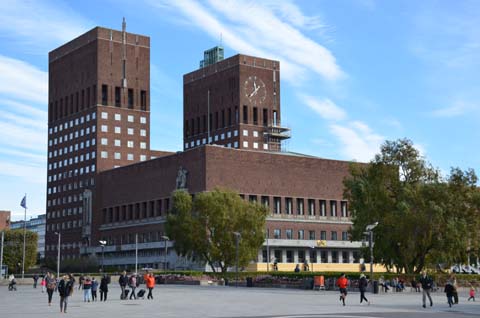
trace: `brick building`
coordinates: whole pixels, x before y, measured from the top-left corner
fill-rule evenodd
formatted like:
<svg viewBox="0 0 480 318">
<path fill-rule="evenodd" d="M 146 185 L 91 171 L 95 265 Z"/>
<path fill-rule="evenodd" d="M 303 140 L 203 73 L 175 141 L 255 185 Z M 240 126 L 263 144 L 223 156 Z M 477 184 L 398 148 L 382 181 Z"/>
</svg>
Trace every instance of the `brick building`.
<svg viewBox="0 0 480 318">
<path fill-rule="evenodd" d="M 10 229 L 11 221 L 11 211 L 0 211 L 0 231 Z"/>
<path fill-rule="evenodd" d="M 49 160 L 47 202 L 47 256 L 56 254 L 55 232 L 62 232 L 62 256 L 68 258 L 105 253 L 105 265 L 130 266 L 135 263 L 135 241 L 139 247 L 138 262 L 142 265 L 158 268 L 166 261 L 169 267 L 179 268 L 189 266 L 188 262 L 178 258 L 171 248 L 173 244 L 165 239 L 163 230 L 172 192 L 183 187 L 193 194 L 223 186 L 236 191 L 246 200 L 256 201 L 268 206 L 270 213 L 267 219 L 267 239 L 252 268 L 264 269 L 267 261 L 275 257 L 286 270 L 304 261 L 321 264 L 358 264 L 360 242 L 349 242 L 348 231 L 351 225 L 347 202 L 343 200 L 343 180 L 348 174 L 349 163 L 282 151 L 282 141 L 290 137 L 290 130 L 281 125 L 280 90 L 280 62 L 242 54 L 223 59 L 223 49 L 214 48 L 208 52 L 221 52 L 221 58 L 209 55 L 199 69 L 184 75 L 184 148 L 182 152 L 173 153 L 150 150 L 149 61 L 149 37 L 125 33 L 125 24 L 122 32 L 100 28 L 94 29 L 50 53 Z M 104 248 L 99 246 L 99 240 L 108 242 Z"/>
</svg>

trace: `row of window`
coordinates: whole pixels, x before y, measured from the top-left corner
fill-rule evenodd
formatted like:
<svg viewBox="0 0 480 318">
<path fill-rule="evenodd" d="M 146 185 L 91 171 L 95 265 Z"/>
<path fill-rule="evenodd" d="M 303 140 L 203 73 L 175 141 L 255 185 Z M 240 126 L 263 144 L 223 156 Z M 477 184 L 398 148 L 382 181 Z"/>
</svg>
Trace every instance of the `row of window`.
<svg viewBox="0 0 480 318">
<path fill-rule="evenodd" d="M 64 243 L 60 245 L 61 250 L 66 249 L 72 249 L 79 248 L 83 245 L 82 244 L 81 242 L 75 242 L 71 243 Z M 58 248 L 58 244 L 53 244 L 49 245 L 46 245 L 45 248 L 47 252 L 50 251 L 56 251 Z M 80 220 L 77 222 L 81 224 L 81 220 Z"/>
<path fill-rule="evenodd" d="M 108 125 L 101 125 L 101 132 L 103 132 L 107 133 L 109 130 Z M 121 127 L 117 126 L 115 126 L 114 129 L 114 133 L 119 134 L 121 134 Z M 134 128 L 127 128 L 127 135 L 134 135 Z M 140 136 L 145 137 L 146 135 L 146 129 L 140 129 Z"/>
<path fill-rule="evenodd" d="M 308 254 L 310 263 L 359 263 L 360 259 L 360 254 L 358 251 L 348 252 L 350 251 L 325 250 L 321 250 L 311 249 L 306 251 L 304 250 L 297 250 L 297 257 L 296 262 L 302 264 L 306 259 L 307 252 Z M 285 257 L 283 257 L 282 250 L 274 249 L 276 250 L 270 250 L 270 255 L 271 259 L 268 261 L 268 251 L 265 249 L 263 249 L 262 254 L 262 261 L 266 263 L 267 262 L 272 262 L 276 261 L 280 263 L 295 263 L 295 250 L 285 250 Z M 350 259 L 350 252 L 352 255 L 352 259 Z M 330 252 L 330 258 L 328 257 Z"/>
<path fill-rule="evenodd" d="M 322 200 L 286 197 L 273 197 L 273 206 L 272 203 L 272 197 L 268 196 L 260 196 L 260 203 L 269 209 L 275 214 L 282 214 L 282 204 L 284 207 L 284 213 L 290 215 L 292 214 L 303 215 L 307 214 L 311 216 L 319 215 L 320 216 L 327 216 L 327 200 Z M 329 208 L 330 216 L 335 217 L 337 216 L 337 200 L 329 200 Z M 348 217 L 348 208 L 347 201 L 340 201 L 340 207 L 341 217 Z M 247 195 L 241 194 L 241 198 L 247 199 L 252 202 L 258 202 L 258 195 Z M 295 204 L 295 212 L 294 209 L 294 202 Z"/>
<path fill-rule="evenodd" d="M 57 169 L 57 167 L 60 168 L 79 163 L 95 159 L 95 152 L 91 152 L 91 153 L 82 154 L 74 157 L 66 158 L 57 162 L 49 163 L 48 168 L 48 170 Z"/>
<path fill-rule="evenodd" d="M 126 106 L 130 109 L 138 108 L 138 105 L 140 105 L 140 110 L 147 111 L 147 90 L 141 90 L 138 94 L 138 90 L 131 88 L 125 89 L 118 86 L 114 87 L 114 100 L 111 99 L 109 95 L 109 86 L 105 84 L 102 85 L 101 99 L 102 105 L 113 105 L 113 104 L 117 107 Z M 127 95 L 122 99 L 122 90 L 124 91 L 126 90 Z"/>
<path fill-rule="evenodd" d="M 75 114 L 97 104 L 97 88 L 94 84 L 93 87 L 87 87 L 87 88 L 65 97 L 50 103 L 49 108 L 49 121 L 51 122 L 73 114 Z"/>
<path fill-rule="evenodd" d="M 300 240 L 317 240 L 317 232 L 314 230 L 309 230 L 308 232 L 302 229 L 297 231 L 295 238 L 293 229 L 286 229 L 283 237 L 281 229 L 273 229 L 273 239 L 286 239 L 291 240 L 295 239 Z M 326 240 L 328 239 L 334 241 L 338 240 L 338 236 L 337 231 L 331 231 L 329 239 L 327 236 L 327 231 L 321 230 L 319 238 L 321 240 Z M 343 231 L 341 234 L 341 241 L 350 241 L 349 236 L 347 231 Z M 308 235 L 306 237 L 306 232 Z M 270 237 L 270 233 L 268 236 Z"/>
<path fill-rule="evenodd" d="M 127 115 L 127 122 L 132 123 L 134 123 L 135 119 L 135 116 L 133 115 Z M 147 122 L 147 118 L 144 116 L 140 116 L 139 119 L 140 124 L 146 124 Z M 109 116 L 109 113 L 107 112 L 103 112 L 102 110 L 101 115 L 101 119 L 103 119 L 107 120 Z M 122 116 L 118 113 L 115 113 L 114 116 L 115 121 L 121 121 Z"/>
<path fill-rule="evenodd" d="M 81 125 L 90 121 L 91 120 L 95 120 L 96 118 L 96 112 L 93 112 L 93 113 L 82 116 L 78 118 L 72 119 L 61 124 L 49 128 L 49 135 L 56 134 L 57 132 L 61 132 L 70 128 L 74 128 L 76 126 Z"/>
<path fill-rule="evenodd" d="M 60 211 L 60 210 L 55 211 L 47 212 L 47 219 L 52 219 L 57 218 L 74 215 L 81 214 L 83 213 L 83 206 L 77 206 L 79 207 L 75 207 L 65 208 Z"/>
<path fill-rule="evenodd" d="M 140 202 L 130 204 L 106 208 L 103 209 L 103 222 L 106 223 L 120 222 L 132 220 L 138 220 L 152 217 L 156 217 L 163 216 L 169 209 L 170 202 L 169 198 L 164 198 L 166 199 L 162 199 Z"/>
<path fill-rule="evenodd" d="M 114 152 L 113 154 L 113 158 L 116 160 L 121 160 L 122 158 L 122 154 L 119 152 Z M 126 157 L 128 161 L 134 161 L 135 159 L 135 158 L 134 154 L 128 153 Z M 110 158 L 109 157 L 108 152 L 106 151 L 101 151 L 101 158 L 106 159 Z M 140 161 L 144 161 L 147 160 L 147 156 L 145 155 L 140 155 L 139 158 Z M 141 148 L 144 149 L 146 148 Z"/>
<path fill-rule="evenodd" d="M 151 232 L 137 233 L 137 238 L 135 233 L 124 234 L 117 236 L 108 236 L 102 237 L 102 240 L 106 241 L 108 246 L 109 245 L 135 244 L 135 240 L 137 239 L 138 243 L 143 243 L 156 242 L 163 241 L 164 232 L 158 231 Z"/>
<path fill-rule="evenodd" d="M 74 191 L 78 189 L 86 188 L 90 186 L 94 186 L 95 182 L 93 176 L 92 178 L 88 178 L 84 180 L 79 180 L 79 182 L 69 183 L 67 188 L 66 189 L 67 184 L 63 185 L 62 186 L 58 188 L 58 193 L 69 191 L 72 191 L 70 190 L 65 190 L 67 189 L 71 189 Z M 68 196 L 63 196 L 59 198 L 51 199 L 47 200 L 47 207 L 51 207 L 58 205 L 70 203 L 68 201 Z M 81 202 L 81 199 L 77 199 L 77 200 Z M 73 197 L 71 201 L 73 202 Z"/>
<path fill-rule="evenodd" d="M 53 174 L 50 174 L 48 177 L 48 182 L 54 182 L 58 180 L 59 181 L 79 176 L 79 169 L 72 169 L 74 170 L 70 170 L 57 173 Z M 93 159 L 96 157 L 94 156 L 91 158 Z M 93 183 L 93 179 L 92 177 L 92 181 Z"/>
<path fill-rule="evenodd" d="M 74 220 L 70 221 L 62 222 L 57 223 L 47 224 L 47 232 L 52 231 L 68 230 L 80 228 L 82 227 L 82 220 Z"/>
<path fill-rule="evenodd" d="M 93 125 L 90 131 L 90 127 L 88 127 L 84 130 L 85 129 L 78 130 L 65 135 L 49 139 L 49 145 L 50 147 L 58 144 L 62 144 L 64 142 L 73 141 L 74 139 L 89 135 L 91 130 L 92 135 L 96 131 L 96 127 L 97 126 Z M 95 143 L 94 138 L 92 138 L 92 145 L 96 144 Z M 88 143 L 91 141 L 87 140 L 86 142 Z M 76 146 L 76 150 L 78 150 L 78 146 Z M 81 143 L 83 146 L 83 141 Z"/>
</svg>

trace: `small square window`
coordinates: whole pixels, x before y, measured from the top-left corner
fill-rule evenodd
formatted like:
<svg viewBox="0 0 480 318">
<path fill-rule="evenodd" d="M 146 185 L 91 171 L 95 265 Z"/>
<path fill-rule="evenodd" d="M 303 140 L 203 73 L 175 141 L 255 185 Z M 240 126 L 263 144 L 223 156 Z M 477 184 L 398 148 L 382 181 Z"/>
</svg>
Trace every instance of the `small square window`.
<svg viewBox="0 0 480 318">
<path fill-rule="evenodd" d="M 115 114 L 114 118 L 115 118 L 116 121 L 121 121 L 121 114 Z"/>
<path fill-rule="evenodd" d="M 128 115 L 127 120 L 129 122 L 134 122 L 134 116 L 132 115 Z"/>
<path fill-rule="evenodd" d="M 146 124 L 147 120 L 146 121 L 146 117 L 141 116 L 140 119 L 140 123 L 142 124 Z"/>
<path fill-rule="evenodd" d="M 101 118 L 104 119 L 108 119 L 108 113 L 106 112 L 101 112 Z"/>
<path fill-rule="evenodd" d="M 243 141 L 243 146 L 244 148 L 248 148 L 248 141 Z"/>
<path fill-rule="evenodd" d="M 243 136 L 248 136 L 248 130 L 245 130 L 244 128 L 243 132 Z"/>
<path fill-rule="evenodd" d="M 115 127 L 115 132 L 116 134 L 120 134 L 121 132 L 121 127 L 117 127 L 119 126 Z"/>
</svg>

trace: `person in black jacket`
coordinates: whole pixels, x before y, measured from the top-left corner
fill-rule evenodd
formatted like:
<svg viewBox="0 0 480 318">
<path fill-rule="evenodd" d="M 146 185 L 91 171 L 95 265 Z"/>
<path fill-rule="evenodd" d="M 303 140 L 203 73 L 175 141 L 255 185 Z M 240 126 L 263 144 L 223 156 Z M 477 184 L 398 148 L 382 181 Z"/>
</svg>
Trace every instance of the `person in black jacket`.
<svg viewBox="0 0 480 318">
<path fill-rule="evenodd" d="M 105 274 L 104 274 L 101 280 L 100 285 L 100 301 L 106 301 L 107 299 L 108 289 L 108 285 L 110 282 L 110 277 Z"/>
<path fill-rule="evenodd" d="M 125 290 L 129 280 L 125 270 L 122 274 L 119 278 L 119 286 L 120 284 L 122 294 L 121 295 L 121 299 L 126 299 Z"/>
<path fill-rule="evenodd" d="M 60 312 L 62 312 L 66 313 L 67 311 L 68 299 L 73 292 L 73 283 L 71 279 L 66 275 L 65 275 L 59 283 L 58 287 L 58 291 L 60 296 Z"/>
<path fill-rule="evenodd" d="M 451 308 L 453 304 L 454 285 L 450 282 L 452 281 L 447 281 L 446 285 L 445 286 L 444 292 L 446 293 L 448 303 Z"/>
<path fill-rule="evenodd" d="M 370 303 L 366 297 L 365 298 L 365 293 L 367 288 L 368 282 L 364 274 L 362 274 L 361 273 L 359 282 L 360 298 L 360 303 L 362 303 L 364 299 L 370 306 Z"/>
<path fill-rule="evenodd" d="M 422 271 L 422 275 L 419 280 L 420 283 L 422 287 L 423 292 L 422 293 L 422 298 L 423 308 L 427 307 L 426 306 L 426 299 L 427 295 L 430 301 L 430 306 L 433 306 L 433 302 L 431 297 L 430 295 L 430 291 L 433 285 L 433 280 L 428 276 L 427 275 L 425 271 Z"/>
</svg>

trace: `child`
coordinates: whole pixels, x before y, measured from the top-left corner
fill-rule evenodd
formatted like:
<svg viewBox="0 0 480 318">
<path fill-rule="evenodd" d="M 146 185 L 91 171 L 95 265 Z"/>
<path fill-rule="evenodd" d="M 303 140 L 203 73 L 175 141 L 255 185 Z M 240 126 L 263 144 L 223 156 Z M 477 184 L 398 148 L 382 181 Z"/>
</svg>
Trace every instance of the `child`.
<svg viewBox="0 0 480 318">
<path fill-rule="evenodd" d="M 454 287 L 451 281 L 447 281 L 446 285 L 445 286 L 444 292 L 446 293 L 448 303 L 451 308 L 453 304 L 453 302 Z"/>
<path fill-rule="evenodd" d="M 469 294 L 470 298 L 469 296 L 468 300 L 469 302 L 472 298 L 474 302 L 475 300 L 475 288 L 473 287 L 474 286 L 470 284 L 470 289 Z"/>
</svg>

